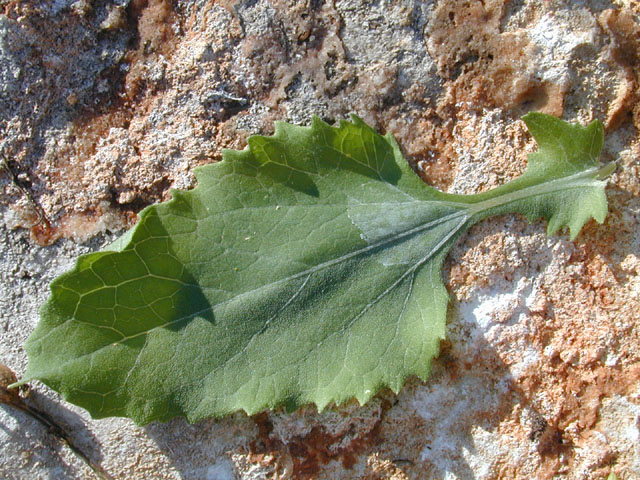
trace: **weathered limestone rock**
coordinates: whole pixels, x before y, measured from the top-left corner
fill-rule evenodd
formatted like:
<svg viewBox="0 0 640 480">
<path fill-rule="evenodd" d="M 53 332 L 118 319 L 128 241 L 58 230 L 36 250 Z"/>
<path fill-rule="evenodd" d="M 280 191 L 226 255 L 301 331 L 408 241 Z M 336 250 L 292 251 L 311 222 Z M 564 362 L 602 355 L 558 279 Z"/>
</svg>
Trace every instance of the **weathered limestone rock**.
<svg viewBox="0 0 640 480">
<path fill-rule="evenodd" d="M 471 193 L 494 187 L 520 174 L 533 143 L 518 118 L 529 110 L 539 110 L 583 123 L 597 117 L 607 125 L 603 161 L 619 161 L 608 190 L 611 211 L 604 225 L 588 224 L 574 243 L 563 236 L 545 237 L 543 223 L 529 225 L 520 217 L 500 217 L 477 225 L 451 254 L 444 272 L 452 299 L 447 340 L 429 381 L 410 380 L 398 396 L 385 391 L 364 407 L 355 403 L 318 414 L 311 407 L 292 414 L 273 412 L 188 425 L 182 420 L 139 428 L 121 419 L 95 421 L 38 384 L 31 395 L 74 434 L 74 438 L 117 479 L 407 478 L 412 479 L 604 479 L 611 471 L 623 479 L 640 478 L 640 265 L 640 101 L 640 5 L 632 0 L 548 1 L 451 0 L 379 2 L 155 0 L 0 0 L 0 150 L 8 165 L 2 172 L 0 264 L 0 360 L 21 375 L 27 363 L 22 344 L 34 327 L 50 281 L 71 266 L 78 254 L 98 249 L 134 223 L 142 207 L 169 198 L 169 189 L 194 187 L 193 167 L 220 160 L 223 148 L 243 148 L 249 134 L 271 133 L 275 119 L 307 124 L 313 114 L 333 122 L 353 111 L 380 130 L 393 132 L 417 172 L 429 183 L 450 192 Z M 17 411 L 0 408 L 0 478 L 89 478 L 91 471 L 35 423 Z"/>
</svg>

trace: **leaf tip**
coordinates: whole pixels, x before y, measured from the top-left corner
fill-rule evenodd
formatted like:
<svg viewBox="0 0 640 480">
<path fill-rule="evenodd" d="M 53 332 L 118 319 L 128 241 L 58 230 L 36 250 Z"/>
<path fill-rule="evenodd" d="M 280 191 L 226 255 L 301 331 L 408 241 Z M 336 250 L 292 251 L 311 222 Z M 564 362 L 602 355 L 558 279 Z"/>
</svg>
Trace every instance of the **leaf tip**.
<svg viewBox="0 0 640 480">
<path fill-rule="evenodd" d="M 349 117 L 354 125 L 366 125 L 368 128 L 368 126 L 359 116 L 354 113 L 350 113 Z"/>
</svg>

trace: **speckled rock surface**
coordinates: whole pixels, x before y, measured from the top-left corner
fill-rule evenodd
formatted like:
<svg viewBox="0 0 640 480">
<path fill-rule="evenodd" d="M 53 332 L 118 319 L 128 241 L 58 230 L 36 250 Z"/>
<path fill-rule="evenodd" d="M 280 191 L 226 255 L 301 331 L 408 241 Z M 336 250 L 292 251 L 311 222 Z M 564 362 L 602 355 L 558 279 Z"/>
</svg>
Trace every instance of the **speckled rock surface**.
<svg viewBox="0 0 640 480">
<path fill-rule="evenodd" d="M 450 255 L 444 273 L 451 297 L 447 339 L 429 382 L 410 380 L 398 396 L 384 391 L 364 407 L 355 403 L 317 414 L 311 407 L 292 414 L 267 412 L 251 417 L 241 415 L 189 425 L 181 419 L 140 428 L 123 419 L 94 420 L 41 385 L 33 385 L 32 399 L 66 426 L 79 445 L 117 479 L 383 479 L 604 479 L 611 471 L 623 479 L 640 478 L 640 221 L 640 102 L 640 5 L 632 0 L 558 1 L 554 0 L 346 2 L 109 0 L 0 0 L 0 151 L 3 157 L 0 206 L 0 360 L 21 375 L 27 366 L 22 344 L 34 327 L 50 280 L 70 267 L 78 254 L 98 249 L 135 223 L 136 214 L 146 205 L 169 198 L 169 189 L 194 186 L 193 167 L 219 160 L 223 148 L 243 148 L 250 134 L 272 132 L 275 119 L 306 124 L 314 114 L 333 122 L 353 111 L 381 131 L 394 133 L 413 167 L 429 183 L 450 192 L 469 193 L 486 190 L 519 175 L 534 144 L 518 118 L 529 110 L 540 110 L 574 121 L 602 120 L 607 125 L 603 161 L 619 161 L 607 191 L 611 212 L 603 225 L 589 223 L 574 243 L 563 235 L 546 238 L 542 222 L 530 225 L 517 216 L 495 218 L 474 227 Z M 91 471 L 45 430 L 20 412 L 0 407 L 0 477 L 10 479 L 90 479 Z"/>
</svg>

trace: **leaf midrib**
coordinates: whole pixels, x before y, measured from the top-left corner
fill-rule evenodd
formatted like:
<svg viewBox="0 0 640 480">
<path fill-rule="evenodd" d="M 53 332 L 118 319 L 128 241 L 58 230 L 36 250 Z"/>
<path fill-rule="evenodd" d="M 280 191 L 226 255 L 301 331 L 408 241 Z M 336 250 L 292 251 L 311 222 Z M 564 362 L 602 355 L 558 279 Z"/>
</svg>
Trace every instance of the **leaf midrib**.
<svg viewBox="0 0 640 480">
<path fill-rule="evenodd" d="M 498 195 L 476 203 L 469 204 L 469 212 L 472 217 L 476 217 L 480 215 L 485 211 L 498 207 L 504 206 L 518 201 L 543 195 L 555 193 L 559 191 L 576 189 L 582 187 L 589 187 L 594 186 L 593 182 L 598 181 L 596 178 L 600 169 L 594 167 L 587 170 L 568 176 L 536 184 Z M 506 184 L 502 187 L 496 188 L 506 188 L 510 184 Z M 490 189 L 487 194 L 492 192 Z"/>
<path fill-rule="evenodd" d="M 594 177 L 592 174 L 598 169 L 594 168 L 568 177 L 564 177 L 503 194 L 477 203 L 469 203 L 462 201 L 445 202 L 433 201 L 427 201 L 423 203 L 462 207 L 458 211 L 427 223 L 419 225 L 408 230 L 391 235 L 376 242 L 337 258 L 329 260 L 289 276 L 247 291 L 239 293 L 231 298 L 218 303 L 216 305 L 223 305 L 243 296 L 258 292 L 262 289 L 307 276 L 357 256 L 409 237 L 435 226 L 465 215 L 469 218 L 473 218 L 487 210 L 539 195 L 544 195 L 564 190 L 569 190 L 585 186 L 592 186 L 593 178 L 589 182 L 566 184 L 585 177 Z M 358 206 L 367 205 L 381 205 L 398 206 L 395 202 L 378 202 L 376 203 L 358 204 Z M 465 224 L 456 227 L 457 231 Z M 401 204 L 410 203 L 416 202 L 402 202 Z M 438 245 L 435 254 L 441 245 Z"/>
<path fill-rule="evenodd" d="M 459 211 L 385 238 L 375 243 L 284 278 L 238 294 L 201 311 L 193 313 L 131 336 L 124 337 L 117 342 L 124 342 L 183 321 L 188 318 L 192 318 L 211 309 L 227 304 L 276 285 L 314 274 L 319 271 L 391 243 L 402 240 L 419 233 L 431 227 L 436 226 L 456 218 L 466 216 L 465 220 L 461 222 L 423 258 L 410 267 L 389 287 L 382 293 L 381 297 L 393 289 L 409 274 L 430 260 L 447 242 L 465 227 L 468 227 L 480 220 L 483 212 L 487 210 L 507 205 L 528 198 L 592 185 L 599 170 L 595 167 L 573 175 L 552 180 L 509 192 L 475 203 L 470 203 L 460 200 L 451 203 L 462 207 Z M 111 342 L 104 346 L 60 364 L 56 370 L 60 370 L 66 364 L 75 362 L 82 358 L 93 355 L 115 343 Z M 67 321 L 53 329 L 49 334 L 67 323 Z M 72 317 L 69 321 L 79 321 Z M 424 203 L 434 203 L 432 200 Z"/>
</svg>

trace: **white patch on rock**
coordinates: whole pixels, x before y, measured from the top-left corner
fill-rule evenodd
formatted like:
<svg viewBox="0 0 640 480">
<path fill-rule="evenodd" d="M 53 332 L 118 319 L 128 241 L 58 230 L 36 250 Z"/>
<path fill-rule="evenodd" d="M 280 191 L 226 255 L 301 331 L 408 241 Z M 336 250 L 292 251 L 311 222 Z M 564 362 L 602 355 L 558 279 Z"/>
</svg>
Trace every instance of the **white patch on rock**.
<svg viewBox="0 0 640 480">
<path fill-rule="evenodd" d="M 472 123 L 461 127 L 456 125 L 453 130 L 453 137 L 462 141 L 456 142 L 456 153 L 458 157 L 458 164 L 455 178 L 448 192 L 455 194 L 470 194 L 485 190 L 486 185 L 496 184 L 496 176 L 491 170 L 491 166 L 485 161 L 495 144 L 500 139 L 504 132 L 506 123 L 503 117 L 503 113 L 500 109 L 484 110 L 477 124 Z M 463 147 L 468 144 L 463 139 L 467 137 L 477 138 L 476 142 L 472 149 L 468 150 Z M 459 108 L 465 106 L 461 104 Z"/>
<path fill-rule="evenodd" d="M 206 480 L 234 480 L 235 478 L 234 468 L 232 462 L 229 460 L 224 458 L 219 460 L 214 464 L 208 467 L 206 474 Z"/>
<path fill-rule="evenodd" d="M 539 49 L 538 60 L 536 66 L 535 75 L 542 80 L 562 85 L 569 81 L 569 64 L 566 59 L 579 47 L 583 45 L 593 45 L 597 36 L 597 26 L 594 20 L 590 17 L 592 24 L 590 29 L 582 30 L 568 30 L 566 22 L 558 19 L 555 13 L 545 15 L 527 32 L 529 37 Z"/>
</svg>

